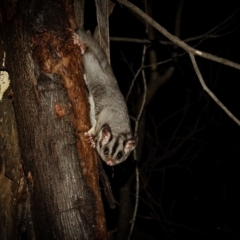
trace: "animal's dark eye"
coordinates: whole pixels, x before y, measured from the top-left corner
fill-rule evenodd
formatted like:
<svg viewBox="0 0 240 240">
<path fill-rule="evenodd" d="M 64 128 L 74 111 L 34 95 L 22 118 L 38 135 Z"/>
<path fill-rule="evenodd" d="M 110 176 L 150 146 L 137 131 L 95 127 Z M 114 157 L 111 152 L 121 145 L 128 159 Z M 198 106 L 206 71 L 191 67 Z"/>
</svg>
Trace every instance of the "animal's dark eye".
<svg viewBox="0 0 240 240">
<path fill-rule="evenodd" d="M 122 158 L 123 155 L 121 151 L 117 153 L 117 158 L 118 160 Z"/>
<path fill-rule="evenodd" d="M 104 150 L 104 155 L 107 156 L 109 152 L 109 149 L 106 147 Z"/>
</svg>

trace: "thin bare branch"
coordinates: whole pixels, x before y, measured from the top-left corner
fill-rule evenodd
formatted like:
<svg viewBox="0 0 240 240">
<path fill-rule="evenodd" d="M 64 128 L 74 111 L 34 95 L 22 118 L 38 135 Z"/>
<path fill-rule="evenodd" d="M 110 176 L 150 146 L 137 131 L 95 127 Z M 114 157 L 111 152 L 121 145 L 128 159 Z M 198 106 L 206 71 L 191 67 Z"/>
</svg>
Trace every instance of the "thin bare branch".
<svg viewBox="0 0 240 240">
<path fill-rule="evenodd" d="M 194 69 L 201 84 L 203 88 L 211 97 L 225 112 L 228 116 L 240 126 L 240 122 L 226 107 L 216 96 L 211 90 L 207 87 L 203 78 L 196 62 L 195 57 L 193 54 L 194 53 L 189 52 L 189 55 L 193 65 Z"/>
<path fill-rule="evenodd" d="M 135 126 L 134 133 L 135 137 L 137 134 L 139 123 L 141 117 L 145 106 L 146 105 L 147 91 L 147 85 L 146 80 L 145 71 L 143 68 L 142 72 L 143 82 L 143 88 L 144 86 L 143 92 L 144 90 L 143 94 L 141 106 L 137 117 L 135 121 Z M 146 45 L 144 45 L 143 53 L 143 57 L 141 58 L 145 59 L 146 49 Z M 137 160 L 137 153 L 135 148 L 134 151 L 134 159 Z"/>
<path fill-rule="evenodd" d="M 217 56 L 211 55 L 213 54 L 208 53 L 195 49 L 179 39 L 179 38 L 175 36 L 170 33 L 163 27 L 149 16 L 140 9 L 131 3 L 125 0 L 116 0 L 120 3 L 139 15 L 140 16 L 149 24 L 164 35 L 164 36 L 183 49 L 189 53 L 191 53 L 210 60 L 226 65 L 240 70 L 240 64 L 231 61 Z"/>
<path fill-rule="evenodd" d="M 224 34 L 216 35 L 216 33 L 217 33 L 225 28 L 229 25 L 229 21 L 235 16 L 240 9 L 240 7 L 238 8 L 237 8 L 235 12 L 234 12 L 228 17 L 223 21 L 221 22 L 216 26 L 209 30 L 207 32 L 202 34 L 198 36 L 192 37 L 182 40 L 183 41 L 186 43 L 187 42 L 195 41 L 201 39 L 206 38 L 204 39 L 210 38 L 214 38 L 227 35 L 230 32 Z"/>
<path fill-rule="evenodd" d="M 128 236 L 128 240 L 130 240 L 132 235 L 133 229 L 134 227 L 137 214 L 138 207 L 139 203 L 139 170 L 137 165 L 135 169 L 136 179 L 135 177 L 136 181 L 136 189 L 135 204 L 133 216 L 131 223 L 130 231 Z"/>
<path fill-rule="evenodd" d="M 128 98 L 131 92 L 135 82 L 143 67 L 143 62 L 140 67 L 137 71 L 132 81 L 127 94 L 126 97 L 125 101 L 126 100 L 127 103 L 128 99 Z"/>
<path fill-rule="evenodd" d="M 117 37 L 110 37 L 111 42 L 112 41 L 123 42 L 137 43 L 144 44 L 152 44 L 154 42 L 152 41 L 148 39 L 139 39 L 135 38 Z M 215 38 L 218 36 L 214 35 L 202 34 L 201 35 L 189 38 L 183 40 L 184 42 L 188 42 L 198 40 L 204 38 Z M 170 41 L 156 40 L 158 41 L 153 41 L 156 42 L 157 42 L 163 45 L 171 45 L 175 44 Z"/>
<path fill-rule="evenodd" d="M 138 43 L 145 44 L 150 44 L 153 42 L 147 39 L 141 39 L 133 38 L 117 37 L 110 37 L 110 39 L 111 41 L 124 42 Z M 159 41 L 160 43 L 162 42 L 160 41 Z"/>
<path fill-rule="evenodd" d="M 111 209 L 112 209 L 116 208 L 115 203 L 116 202 L 113 195 L 111 188 L 111 185 L 107 176 L 107 175 L 104 170 L 102 165 L 102 161 L 99 159 L 98 158 L 99 174 L 100 178 L 103 185 L 103 189 L 108 202 Z"/>
<path fill-rule="evenodd" d="M 175 35 L 178 37 L 180 37 L 181 21 L 182 17 L 182 13 L 185 0 L 181 0 L 178 6 L 178 7 L 175 23 Z"/>
<path fill-rule="evenodd" d="M 227 18 L 216 26 L 215 26 L 206 32 L 197 36 L 187 38 L 182 40 L 185 43 L 199 40 L 203 40 L 211 38 L 216 38 L 220 37 L 225 36 L 236 30 L 236 28 L 226 33 L 220 34 L 215 34 L 217 33 L 220 31 L 221 31 L 229 25 L 229 23 L 228 23 L 237 13 L 240 9 L 240 6 L 239 9 L 238 7 L 234 13 L 233 13 Z M 110 40 L 113 41 L 128 42 L 146 44 L 151 44 L 152 42 L 151 40 L 147 39 L 126 38 L 123 37 L 111 37 Z M 156 41 L 163 45 L 170 45 L 174 44 L 170 41 L 169 41 L 160 40 Z M 179 37 L 177 34 L 175 35 Z"/>
</svg>

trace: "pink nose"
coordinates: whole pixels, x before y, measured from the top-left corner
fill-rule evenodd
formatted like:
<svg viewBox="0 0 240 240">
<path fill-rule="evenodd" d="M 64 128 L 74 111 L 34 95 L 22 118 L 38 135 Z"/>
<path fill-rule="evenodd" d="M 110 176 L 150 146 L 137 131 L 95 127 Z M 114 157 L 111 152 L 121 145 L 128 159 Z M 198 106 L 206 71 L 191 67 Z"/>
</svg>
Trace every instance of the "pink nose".
<svg viewBox="0 0 240 240">
<path fill-rule="evenodd" d="M 113 166 L 113 162 L 111 161 L 107 161 L 107 165 L 112 166 Z"/>
</svg>

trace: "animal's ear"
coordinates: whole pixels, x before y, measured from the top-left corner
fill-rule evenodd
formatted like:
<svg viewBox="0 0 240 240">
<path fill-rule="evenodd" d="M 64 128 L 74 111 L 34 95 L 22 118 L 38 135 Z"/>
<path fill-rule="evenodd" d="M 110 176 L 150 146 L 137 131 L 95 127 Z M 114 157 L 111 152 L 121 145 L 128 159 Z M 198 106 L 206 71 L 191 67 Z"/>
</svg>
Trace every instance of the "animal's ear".
<svg viewBox="0 0 240 240">
<path fill-rule="evenodd" d="M 134 138 L 129 139 L 126 141 L 124 149 L 127 153 L 131 151 L 136 147 L 138 139 L 137 137 L 132 137 Z"/>
<path fill-rule="evenodd" d="M 107 144 L 110 140 L 112 136 L 111 129 L 109 125 L 107 123 L 102 129 L 102 133 L 101 137 L 103 141 L 104 144 Z"/>
</svg>

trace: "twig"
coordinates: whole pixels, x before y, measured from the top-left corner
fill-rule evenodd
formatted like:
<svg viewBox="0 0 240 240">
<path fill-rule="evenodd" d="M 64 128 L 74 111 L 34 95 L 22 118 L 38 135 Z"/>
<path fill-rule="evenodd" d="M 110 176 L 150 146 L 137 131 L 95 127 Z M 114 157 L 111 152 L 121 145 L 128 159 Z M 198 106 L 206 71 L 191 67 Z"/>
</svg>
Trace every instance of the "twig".
<svg viewBox="0 0 240 240">
<path fill-rule="evenodd" d="M 194 69 L 201 84 L 203 88 L 211 97 L 225 112 L 228 116 L 240 126 L 240 122 L 226 107 L 216 96 L 211 90 L 207 87 L 203 78 L 196 62 L 195 57 L 193 54 L 194 53 L 189 52 L 189 55 L 193 65 Z"/>
<path fill-rule="evenodd" d="M 126 96 L 126 100 L 125 98 L 126 101 L 126 103 L 131 92 L 135 82 L 137 78 L 141 71 L 145 71 L 143 69 L 145 68 L 144 64 L 146 52 L 147 47 L 145 46 L 147 45 L 144 45 L 143 50 L 142 60 L 141 61 L 141 65 L 137 71 L 131 83 L 130 87 Z M 137 133 L 135 129 L 135 131 L 135 136 Z M 146 83 L 146 80 L 145 81 Z M 136 130 L 136 127 L 135 128 Z"/>
<path fill-rule="evenodd" d="M 184 3 L 186 1 L 182 0 L 181 0 L 178 6 L 176 17 L 175 24 L 175 35 L 178 37 L 180 37 L 181 21 L 182 19 L 182 14 Z"/>
<path fill-rule="evenodd" d="M 240 64 L 233 62 L 223 58 L 212 55 L 212 54 L 200 51 L 190 46 L 182 41 L 177 37 L 168 32 L 168 31 L 155 21 L 149 16 L 137 7 L 131 3 L 125 0 L 116 0 L 120 3 L 127 7 L 140 16 L 149 24 L 178 46 L 185 50 L 185 51 L 189 53 L 191 59 L 195 70 L 200 82 L 204 89 L 221 108 L 226 112 L 228 116 L 232 119 L 240 126 L 240 122 L 225 106 L 213 93 L 206 85 L 203 79 L 196 63 L 194 55 L 195 55 L 214 61 L 240 70 Z"/>
<path fill-rule="evenodd" d="M 143 67 L 143 62 L 140 67 L 134 77 L 132 81 L 129 89 L 125 99 L 126 103 L 128 100 L 128 98 L 131 92 L 135 82 L 137 78 Z"/>
<path fill-rule="evenodd" d="M 136 175 L 136 188 L 135 203 L 133 215 L 131 223 L 130 231 L 128 236 L 128 240 L 130 240 L 133 230 L 136 218 L 138 206 L 139 198 L 139 170 L 136 161 L 136 169 L 135 167 Z M 142 100 L 142 103 L 137 117 L 135 121 L 135 129 L 134 134 L 136 137 L 138 129 L 139 121 L 142 115 L 142 113 L 146 103 L 147 87 L 145 74 L 145 70 L 143 68 L 142 70 L 143 82 L 144 88 L 144 92 Z M 144 45 L 143 52 L 142 60 L 142 64 L 143 66 L 144 62 L 146 51 L 146 45 Z M 134 151 L 134 160 L 137 160 L 137 152 L 135 148 Z"/>
<path fill-rule="evenodd" d="M 135 121 L 135 126 L 134 133 L 135 137 L 137 134 L 139 123 L 141 117 L 146 103 L 147 91 L 147 85 L 146 81 L 145 70 L 143 69 L 145 58 L 147 46 L 145 44 L 143 48 L 142 61 L 140 62 L 142 62 L 141 66 L 139 69 L 139 70 L 141 69 L 142 73 L 144 89 L 144 92 L 140 109 L 137 117 Z M 128 240 L 132 239 L 131 238 L 135 223 L 136 219 L 137 212 L 139 203 L 139 171 L 137 163 L 137 161 L 136 161 L 136 165 L 135 169 L 136 175 L 135 177 L 136 181 L 136 188 L 135 203 L 133 215 L 131 223 L 130 231 L 128 236 Z M 137 159 L 137 153 L 136 148 L 134 150 L 134 160 L 138 160 Z M 148 24 L 146 27 L 146 31 L 148 31 Z"/>
<path fill-rule="evenodd" d="M 157 30 L 163 34 L 164 36 L 183 49 L 189 53 L 191 53 L 216 62 L 235 68 L 240 70 L 240 64 L 238 64 L 229 60 L 219 57 L 213 55 L 193 48 L 175 36 L 170 33 L 163 27 L 149 16 L 140 9 L 131 3 L 125 0 L 118 0 L 116 1 L 120 3 L 133 11 L 143 18 L 146 22 L 152 26 Z"/>
<path fill-rule="evenodd" d="M 139 170 L 137 165 L 137 161 L 136 164 L 136 169 L 135 167 L 136 175 L 136 190 L 135 205 L 134 209 L 133 216 L 131 223 L 130 231 L 128 236 L 128 240 L 132 239 L 131 238 L 131 237 L 133 230 L 136 218 L 139 202 Z"/>
<path fill-rule="evenodd" d="M 141 106 L 137 117 L 135 121 L 135 126 L 134 133 L 135 137 L 137 134 L 139 123 L 140 118 L 141 118 L 144 107 L 146 103 L 147 93 L 147 85 L 146 80 L 145 71 L 143 68 L 142 70 L 143 84 L 144 90 L 143 88 L 144 92 L 143 94 Z M 146 45 L 144 45 L 143 52 L 142 60 L 142 64 L 143 66 L 144 62 L 146 51 Z M 134 150 L 134 159 L 137 160 L 137 156 L 136 147 Z"/>
<path fill-rule="evenodd" d="M 132 43 L 147 44 L 159 43 L 163 45 L 173 45 L 174 43 L 170 41 L 164 40 L 155 40 L 155 41 L 147 39 L 132 38 L 122 37 L 110 37 L 110 41 L 119 42 L 128 42 Z M 229 33 L 222 35 L 224 34 L 219 35 L 209 34 L 205 33 L 198 36 L 192 37 L 185 39 L 181 40 L 185 42 L 190 42 L 198 40 L 205 38 L 215 38 L 229 34 Z"/>
<path fill-rule="evenodd" d="M 131 238 L 131 237 L 134 227 L 135 224 L 138 207 L 139 201 L 139 171 L 138 166 L 136 161 L 135 173 L 136 172 L 135 178 L 136 180 L 136 186 L 135 203 L 133 215 L 131 222 L 130 233 L 129 231 L 128 240 L 132 239 Z M 142 71 L 144 86 L 144 93 L 140 110 L 139 111 L 138 115 L 135 121 L 135 136 L 136 136 L 138 129 L 139 120 L 140 120 L 145 104 L 146 103 L 147 87 L 144 68 Z M 146 50 L 146 45 L 144 45 L 143 56 L 143 63 L 144 61 Z M 137 160 L 137 152 L 135 148 L 134 153 L 134 160 Z"/>
<path fill-rule="evenodd" d="M 240 10 L 240 6 L 237 10 L 222 22 L 216 26 L 204 33 L 197 36 L 187 38 L 182 40 L 182 41 L 186 43 L 202 39 L 213 38 L 214 38 L 227 35 L 230 32 L 218 35 L 215 34 L 225 28 L 224 24 L 225 24 Z M 154 42 L 151 40 L 147 39 L 125 38 L 123 37 L 110 37 L 111 42 L 112 41 L 129 42 L 133 43 L 150 44 Z M 158 42 L 163 45 L 172 45 L 174 44 L 170 41 L 159 40 L 157 41 L 153 41 L 156 42 Z M 176 35 L 178 36 L 177 33 Z M 231 32 L 233 31 L 229 31 Z"/>
<path fill-rule="evenodd" d="M 189 37 L 189 38 L 182 40 L 186 43 L 187 42 L 198 40 L 204 38 L 214 38 L 219 37 L 219 35 L 216 35 L 216 33 L 220 31 L 225 28 L 226 28 L 225 24 L 227 24 L 233 16 L 237 14 L 237 13 L 240 9 L 240 7 L 238 7 L 234 13 L 233 13 L 222 22 L 221 22 L 216 26 L 209 30 L 205 33 L 198 36 L 193 37 Z M 221 34 L 220 36 L 224 36 L 227 34 Z"/>
<path fill-rule="evenodd" d="M 145 44 L 150 44 L 153 42 L 147 39 L 140 39 L 134 38 L 118 37 L 110 37 L 110 39 L 111 41 L 124 42 L 138 43 Z M 160 41 L 159 41 L 160 43 L 162 42 Z"/>
<path fill-rule="evenodd" d="M 115 201 L 111 188 L 111 185 L 107 176 L 104 170 L 102 164 L 102 162 L 99 158 L 98 160 L 99 170 L 99 174 L 101 181 L 103 185 L 103 189 L 106 197 L 111 209 L 112 209 L 116 208 L 114 203 Z"/>
</svg>

